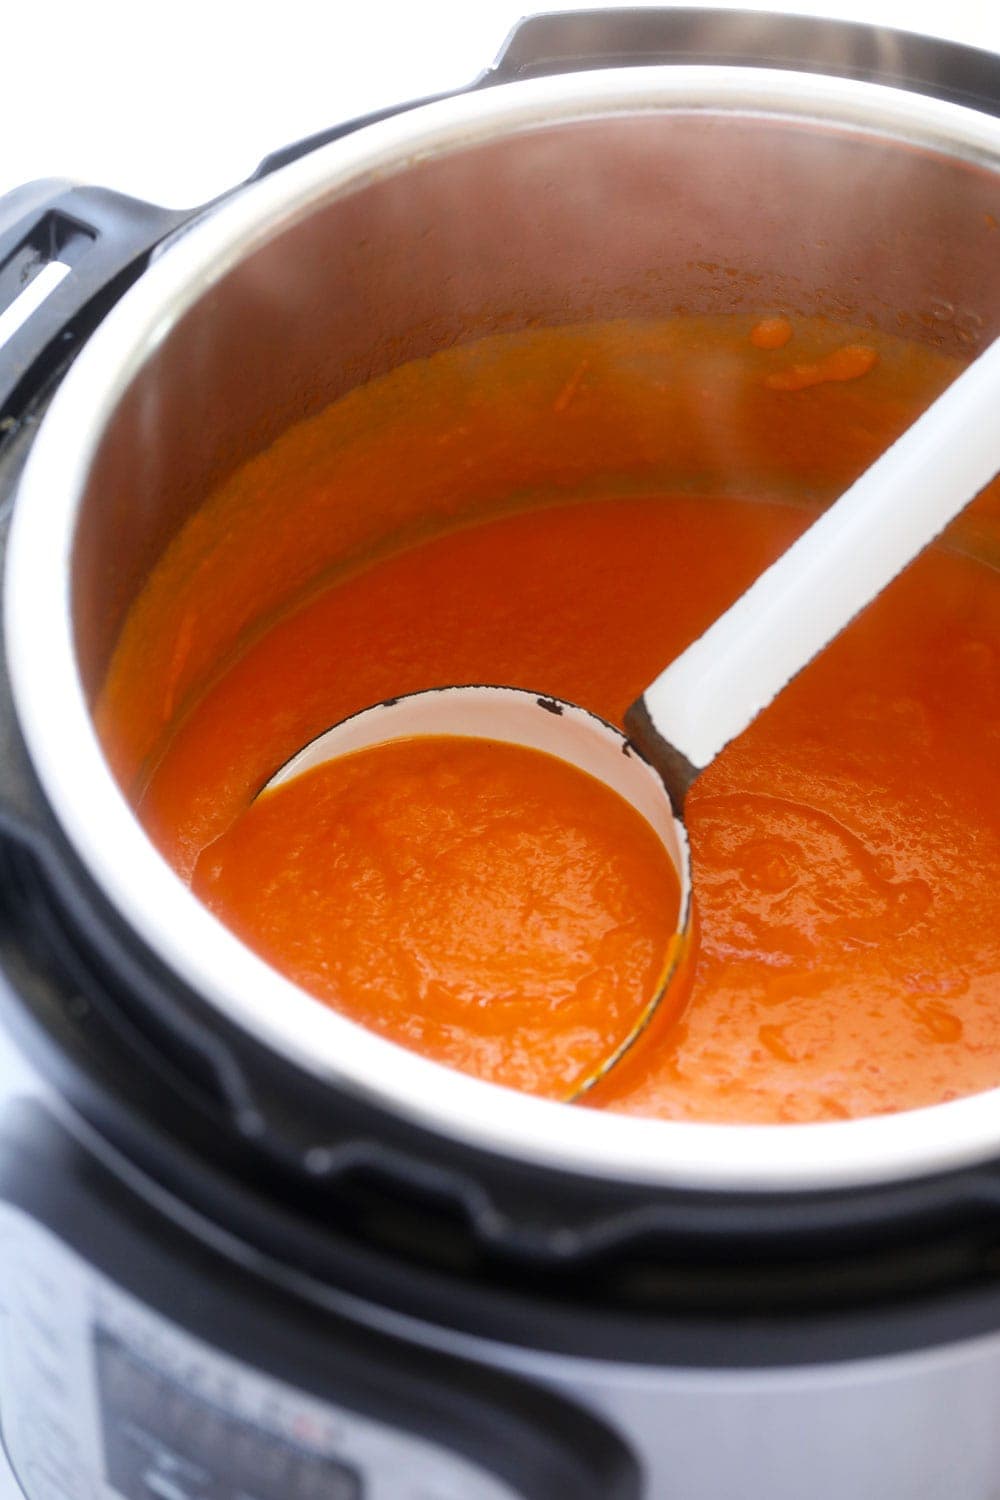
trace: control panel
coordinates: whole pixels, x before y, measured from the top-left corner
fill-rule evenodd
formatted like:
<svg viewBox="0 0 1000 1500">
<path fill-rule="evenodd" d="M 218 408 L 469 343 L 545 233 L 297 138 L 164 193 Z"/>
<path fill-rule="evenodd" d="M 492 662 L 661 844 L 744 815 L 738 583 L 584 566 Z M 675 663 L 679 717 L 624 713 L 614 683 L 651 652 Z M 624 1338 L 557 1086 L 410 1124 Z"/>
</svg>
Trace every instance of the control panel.
<svg viewBox="0 0 1000 1500">
<path fill-rule="evenodd" d="M 0 1427 L 6 1459 L 27 1500 L 521 1500 L 520 1493 L 458 1452 L 412 1433 L 309 1395 L 213 1348 L 113 1284 L 42 1226 L 18 1210 L 0 1202 Z"/>
</svg>

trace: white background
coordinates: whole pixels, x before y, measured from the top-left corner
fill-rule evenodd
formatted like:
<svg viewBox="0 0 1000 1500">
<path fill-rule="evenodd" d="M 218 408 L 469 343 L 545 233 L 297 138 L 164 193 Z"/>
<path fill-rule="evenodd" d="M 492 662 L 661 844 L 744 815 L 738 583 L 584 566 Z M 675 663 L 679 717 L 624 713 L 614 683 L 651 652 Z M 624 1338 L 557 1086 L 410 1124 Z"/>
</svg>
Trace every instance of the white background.
<svg viewBox="0 0 1000 1500">
<path fill-rule="evenodd" d="M 173 206 L 194 206 L 240 180 L 271 150 L 370 109 L 463 85 L 491 61 L 508 30 L 529 5 L 513 0 L 206 0 L 171 0 L 156 6 L 137 0 L 0 0 L 0 192 L 34 178 L 56 176 L 102 184 Z M 731 2 L 725 7 L 833 15 L 948 37 L 1000 51 L 1000 0 L 759 0 L 757 6 Z M 539 0 L 537 10 L 588 8 L 567 0 Z"/>
</svg>

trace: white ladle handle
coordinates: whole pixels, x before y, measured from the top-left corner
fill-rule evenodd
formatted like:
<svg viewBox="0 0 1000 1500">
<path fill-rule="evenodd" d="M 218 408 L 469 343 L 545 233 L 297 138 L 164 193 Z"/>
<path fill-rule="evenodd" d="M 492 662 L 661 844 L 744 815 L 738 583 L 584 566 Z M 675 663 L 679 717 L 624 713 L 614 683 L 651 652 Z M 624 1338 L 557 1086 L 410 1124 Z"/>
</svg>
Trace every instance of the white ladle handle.
<svg viewBox="0 0 1000 1500">
<path fill-rule="evenodd" d="M 707 766 L 846 625 L 885 588 L 1000 470 L 1000 338 L 963 372 L 918 420 L 723 614 L 652 683 L 625 718 L 630 733 L 658 770 L 662 752 L 673 752 L 688 768 L 688 782 Z M 666 777 L 675 807 L 684 799 Z M 659 744 L 651 753 L 649 729 Z"/>
</svg>

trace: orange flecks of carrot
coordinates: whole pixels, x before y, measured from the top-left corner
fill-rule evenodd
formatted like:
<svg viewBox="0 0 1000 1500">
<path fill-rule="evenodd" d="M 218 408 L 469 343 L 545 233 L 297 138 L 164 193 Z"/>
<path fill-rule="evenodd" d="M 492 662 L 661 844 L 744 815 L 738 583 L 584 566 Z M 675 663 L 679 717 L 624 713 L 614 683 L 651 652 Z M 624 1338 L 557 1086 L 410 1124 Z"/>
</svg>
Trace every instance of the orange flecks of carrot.
<svg viewBox="0 0 1000 1500">
<path fill-rule="evenodd" d="M 756 348 L 764 350 L 774 350 L 785 346 L 790 340 L 793 332 L 791 322 L 787 317 L 779 315 L 763 318 L 756 323 L 750 333 L 750 341 Z"/>
<path fill-rule="evenodd" d="M 566 410 L 574 399 L 590 366 L 590 359 L 583 359 L 560 390 L 553 403 L 553 412 L 559 414 Z"/>
<path fill-rule="evenodd" d="M 194 641 L 196 618 L 196 611 L 188 609 L 180 621 L 173 651 L 170 660 L 165 684 L 162 713 L 163 723 L 169 722 L 176 706 L 179 681 Z"/>
<path fill-rule="evenodd" d="M 878 352 L 870 346 L 851 344 L 834 351 L 816 363 L 796 364 L 784 370 L 775 372 L 765 377 L 764 384 L 770 389 L 780 391 L 795 391 L 831 382 L 845 382 L 859 379 L 868 373 L 878 362 Z"/>
</svg>

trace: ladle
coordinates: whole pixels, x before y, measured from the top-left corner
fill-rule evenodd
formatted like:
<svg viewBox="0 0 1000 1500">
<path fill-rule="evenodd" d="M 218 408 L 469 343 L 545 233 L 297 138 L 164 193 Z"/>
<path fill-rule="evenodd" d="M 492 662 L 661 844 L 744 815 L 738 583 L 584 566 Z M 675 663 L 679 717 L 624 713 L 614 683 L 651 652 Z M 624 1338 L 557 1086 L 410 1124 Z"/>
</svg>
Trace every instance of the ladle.
<svg viewBox="0 0 1000 1500">
<path fill-rule="evenodd" d="M 1000 338 L 983 353 L 739 599 L 657 677 L 624 715 L 628 736 L 583 708 L 542 693 L 504 686 L 450 686 L 394 698 L 353 715 L 311 741 L 267 782 L 266 792 L 335 757 L 388 741 L 424 735 L 477 737 L 518 744 L 560 757 L 608 784 L 642 814 L 657 833 L 678 873 L 681 895 L 676 931 L 668 944 L 661 980 L 652 997 L 644 998 L 631 1030 L 573 1093 L 578 1098 L 629 1050 L 662 1002 L 680 968 L 691 922 L 689 850 L 683 822 L 685 797 L 694 779 L 941 531 L 1000 470 Z"/>
</svg>

